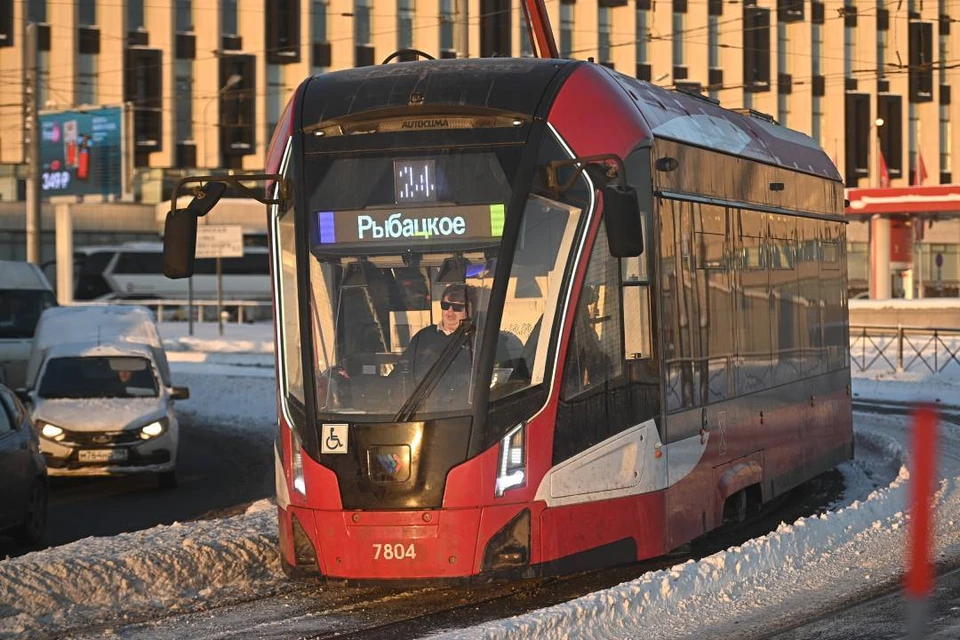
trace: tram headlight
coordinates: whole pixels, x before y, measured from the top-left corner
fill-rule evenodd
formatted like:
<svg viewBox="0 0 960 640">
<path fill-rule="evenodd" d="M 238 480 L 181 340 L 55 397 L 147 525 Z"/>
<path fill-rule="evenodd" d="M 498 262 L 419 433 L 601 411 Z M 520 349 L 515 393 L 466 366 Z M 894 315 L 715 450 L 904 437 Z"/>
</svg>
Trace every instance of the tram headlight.
<svg viewBox="0 0 960 640">
<path fill-rule="evenodd" d="M 294 489 L 302 496 L 306 497 L 306 488 L 304 474 L 302 454 L 302 444 L 296 430 L 291 430 L 292 448 L 292 476 Z"/>
<path fill-rule="evenodd" d="M 498 468 L 498 474 L 495 493 L 497 497 L 503 496 L 504 492 L 510 489 L 525 485 L 526 472 L 525 439 L 525 423 L 520 423 L 508 432 L 501 441 Z"/>
</svg>

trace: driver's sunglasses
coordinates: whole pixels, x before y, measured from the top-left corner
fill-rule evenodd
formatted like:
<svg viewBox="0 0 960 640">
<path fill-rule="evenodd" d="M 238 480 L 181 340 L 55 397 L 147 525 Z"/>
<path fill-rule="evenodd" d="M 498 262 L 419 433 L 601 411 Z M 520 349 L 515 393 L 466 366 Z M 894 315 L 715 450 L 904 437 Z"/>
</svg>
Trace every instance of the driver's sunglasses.
<svg viewBox="0 0 960 640">
<path fill-rule="evenodd" d="M 444 300 L 440 303 L 442 310 L 451 310 L 451 309 L 455 312 L 461 313 L 465 311 L 466 303 L 459 303 Z"/>
</svg>

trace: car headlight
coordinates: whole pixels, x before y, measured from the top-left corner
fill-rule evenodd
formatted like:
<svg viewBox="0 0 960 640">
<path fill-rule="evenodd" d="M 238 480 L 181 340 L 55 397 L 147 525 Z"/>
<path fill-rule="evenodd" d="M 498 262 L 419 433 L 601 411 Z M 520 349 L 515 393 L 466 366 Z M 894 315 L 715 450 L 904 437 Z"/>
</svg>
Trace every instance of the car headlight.
<svg viewBox="0 0 960 640">
<path fill-rule="evenodd" d="M 43 422 L 38 422 L 37 427 L 42 437 L 59 442 L 65 438 L 65 433 L 63 429 L 57 426 Z"/>
<path fill-rule="evenodd" d="M 155 421 L 140 428 L 140 439 L 147 440 L 160 436 L 166 431 L 166 426 L 165 421 Z"/>
</svg>

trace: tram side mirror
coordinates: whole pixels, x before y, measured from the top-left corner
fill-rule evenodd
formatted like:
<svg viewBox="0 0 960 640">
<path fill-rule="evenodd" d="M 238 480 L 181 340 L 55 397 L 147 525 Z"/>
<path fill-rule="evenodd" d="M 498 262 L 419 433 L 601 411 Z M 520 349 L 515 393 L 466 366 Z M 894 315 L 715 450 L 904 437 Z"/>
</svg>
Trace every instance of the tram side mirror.
<svg viewBox="0 0 960 640">
<path fill-rule="evenodd" d="M 603 187 L 602 191 L 603 203 L 603 215 L 610 252 L 613 257 L 622 258 L 640 256 L 643 252 L 644 244 L 643 240 L 642 217 L 638 199 L 636 189 L 629 185 L 622 186 L 611 184 Z"/>
<path fill-rule="evenodd" d="M 163 251 L 163 270 L 166 277 L 172 279 L 180 279 L 192 276 L 194 272 L 195 264 L 197 229 L 198 216 L 189 209 L 178 209 L 167 213 L 164 228 Z"/>
<path fill-rule="evenodd" d="M 225 193 L 228 185 L 224 182 L 209 182 L 196 193 L 185 209 L 173 208 L 166 216 L 164 230 L 163 263 L 164 275 L 171 279 L 180 279 L 192 276 L 195 268 L 196 244 L 198 217 L 204 216 L 212 209 Z M 176 203 L 176 192 L 171 201 Z"/>
</svg>

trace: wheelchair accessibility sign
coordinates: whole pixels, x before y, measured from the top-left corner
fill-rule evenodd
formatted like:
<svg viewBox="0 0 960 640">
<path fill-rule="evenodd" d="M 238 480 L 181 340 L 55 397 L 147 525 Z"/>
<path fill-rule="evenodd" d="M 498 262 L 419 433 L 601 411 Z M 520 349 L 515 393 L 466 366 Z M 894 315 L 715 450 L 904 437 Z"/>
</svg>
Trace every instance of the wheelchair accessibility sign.
<svg viewBox="0 0 960 640">
<path fill-rule="evenodd" d="M 323 425 L 321 437 L 321 454 L 346 454 L 348 450 L 348 424 L 328 424 Z"/>
</svg>

